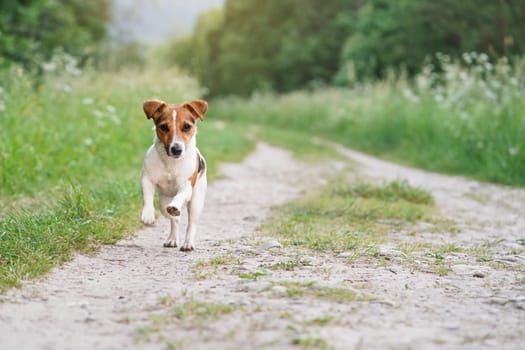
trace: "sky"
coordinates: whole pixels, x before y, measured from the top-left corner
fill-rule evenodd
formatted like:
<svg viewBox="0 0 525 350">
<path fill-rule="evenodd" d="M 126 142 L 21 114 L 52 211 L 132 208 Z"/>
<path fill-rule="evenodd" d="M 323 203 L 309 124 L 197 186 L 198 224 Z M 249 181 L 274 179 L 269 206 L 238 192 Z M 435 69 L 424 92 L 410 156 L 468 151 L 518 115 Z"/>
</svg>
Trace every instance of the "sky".
<svg viewBox="0 0 525 350">
<path fill-rule="evenodd" d="M 222 7 L 224 0 L 113 0 L 113 17 L 110 27 L 110 33 L 116 42 L 121 42 L 140 41 L 154 44 L 158 44 L 171 38 L 174 36 L 191 32 L 194 24 L 199 14 L 211 8 Z"/>
</svg>

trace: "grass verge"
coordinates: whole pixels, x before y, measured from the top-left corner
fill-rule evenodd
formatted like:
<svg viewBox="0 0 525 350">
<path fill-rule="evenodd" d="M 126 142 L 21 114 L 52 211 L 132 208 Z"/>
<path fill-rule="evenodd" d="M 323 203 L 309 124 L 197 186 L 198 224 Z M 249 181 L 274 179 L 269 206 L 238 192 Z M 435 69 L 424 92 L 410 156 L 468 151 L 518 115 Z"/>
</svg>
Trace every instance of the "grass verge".
<svg viewBox="0 0 525 350">
<path fill-rule="evenodd" d="M 511 67 L 503 60 L 494 65 L 487 64 L 443 62 L 444 73 L 438 74 L 426 67 L 413 82 L 402 78 L 357 86 L 351 89 L 324 88 L 317 91 L 296 92 L 284 95 L 264 94 L 254 95 L 251 99 L 224 98 L 217 101 L 213 113 L 216 118 L 238 122 L 250 122 L 280 130 L 291 130 L 308 134 L 311 141 L 318 137 L 327 138 L 379 156 L 439 172 L 461 174 L 485 180 L 504 184 L 525 186 L 525 120 L 522 115 L 525 110 L 525 81 L 522 73 L 525 68 L 525 58 Z"/>
<path fill-rule="evenodd" d="M 103 181 L 95 179 L 90 183 L 65 191 L 55 191 L 56 200 L 43 202 L 39 199 L 32 201 L 30 207 L 11 209 L 0 221 L 0 293 L 13 286 L 18 286 L 21 280 L 37 277 L 56 265 L 69 260 L 74 252 L 78 251 L 82 252 L 92 250 L 101 244 L 111 244 L 127 235 L 139 226 L 139 211 L 141 203 L 140 186 L 140 166 L 126 178 L 114 178 Z M 216 178 L 218 164 L 225 161 L 238 161 L 252 150 L 254 144 L 233 130 L 216 130 L 204 127 L 202 133 L 206 135 L 202 149 L 209 165 L 211 179 Z"/>
<path fill-rule="evenodd" d="M 81 252 L 92 251 L 101 244 L 111 244 L 123 237 L 126 233 L 138 227 L 137 212 L 141 200 L 134 180 L 129 179 L 118 183 L 106 183 L 95 191 L 86 191 L 80 188 L 72 188 L 60 199 L 55 202 L 46 203 L 44 207 L 14 210 L 0 221 L 0 292 L 19 285 L 21 280 L 37 277 L 46 272 L 54 266 L 68 261 L 76 251 Z"/>
<path fill-rule="evenodd" d="M 158 98 L 174 103 L 198 97 L 201 91 L 194 80 L 175 71 L 157 71 L 150 69 L 143 72 L 123 70 L 118 73 L 90 72 L 46 76 L 41 85 L 36 88 L 31 77 L 18 70 L 4 76 L 5 88 L 0 89 L 0 105 L 3 110 L 0 131 L 0 292 L 19 285 L 21 280 L 40 276 L 54 266 L 70 259 L 75 251 L 87 252 L 102 244 L 112 243 L 138 228 L 140 197 L 140 173 L 144 155 L 153 138 L 152 124 L 142 113 L 142 103 L 145 99 Z M 254 148 L 254 142 L 248 139 L 234 124 L 225 128 L 207 117 L 199 127 L 199 147 L 206 158 L 210 181 L 217 176 L 218 164 L 227 161 L 239 161 Z"/>
<path fill-rule="evenodd" d="M 413 187 L 402 181 L 395 181 L 378 186 L 362 183 L 349 184 L 341 182 L 334 182 L 307 197 L 282 206 L 278 208 L 279 213 L 278 218 L 260 227 L 264 234 L 279 236 L 284 245 L 302 247 L 319 251 L 334 252 L 354 251 L 372 255 L 376 254 L 376 245 L 385 241 L 388 233 L 393 230 L 401 230 L 431 214 L 433 210 L 433 199 L 427 192 Z"/>
<path fill-rule="evenodd" d="M 168 344 L 174 342 L 168 338 L 164 337 L 163 332 L 174 325 L 186 329 L 190 329 L 203 326 L 242 309 L 240 305 L 202 302 L 193 298 L 185 302 L 178 303 L 174 302 L 166 313 L 160 314 L 155 314 L 150 316 L 150 324 L 144 327 L 137 329 L 134 342 L 139 343 L 167 340 Z M 164 303 L 161 299 L 161 304 L 164 305 Z"/>
<path fill-rule="evenodd" d="M 375 299 L 370 296 L 360 295 L 350 289 L 342 288 L 319 286 L 313 281 L 306 282 L 286 281 L 273 282 L 273 286 L 268 288 L 270 289 L 275 286 L 280 286 L 285 288 L 283 292 L 279 293 L 279 296 L 296 299 L 307 297 L 311 297 L 335 303 L 348 303 L 356 301 L 370 301 Z"/>
</svg>

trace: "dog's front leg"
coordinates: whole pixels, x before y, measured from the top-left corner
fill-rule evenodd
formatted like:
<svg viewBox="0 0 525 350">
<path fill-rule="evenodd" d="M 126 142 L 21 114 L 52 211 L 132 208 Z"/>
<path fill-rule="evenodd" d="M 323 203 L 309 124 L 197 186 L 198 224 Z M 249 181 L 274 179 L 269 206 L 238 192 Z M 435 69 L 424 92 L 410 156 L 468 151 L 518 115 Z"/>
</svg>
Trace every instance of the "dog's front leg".
<svg viewBox="0 0 525 350">
<path fill-rule="evenodd" d="M 147 177 L 143 176 L 142 179 L 143 206 L 142 211 L 141 220 L 143 224 L 150 225 L 154 224 L 155 220 L 154 196 L 155 194 L 155 186 Z"/>
<path fill-rule="evenodd" d="M 180 216 L 182 208 L 191 198 L 192 194 L 192 187 L 189 181 L 179 190 L 177 194 L 166 208 L 166 211 L 172 216 Z"/>
<path fill-rule="evenodd" d="M 170 217 L 170 234 L 168 238 L 164 244 L 164 247 L 168 247 L 173 248 L 178 247 L 179 243 L 178 236 L 178 229 L 180 221 L 180 216 L 174 216 Z"/>
</svg>

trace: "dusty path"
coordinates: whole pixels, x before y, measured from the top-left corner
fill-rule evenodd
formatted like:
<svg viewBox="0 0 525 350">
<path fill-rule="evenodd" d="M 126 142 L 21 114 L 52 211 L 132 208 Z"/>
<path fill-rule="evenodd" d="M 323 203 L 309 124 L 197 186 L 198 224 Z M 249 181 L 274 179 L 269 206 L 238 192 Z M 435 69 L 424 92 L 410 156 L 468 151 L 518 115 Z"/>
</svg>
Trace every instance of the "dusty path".
<svg viewBox="0 0 525 350">
<path fill-rule="evenodd" d="M 29 283 L 21 290 L 12 291 L 0 308 L 0 349 L 149 349 L 182 348 L 187 349 L 314 348 L 361 349 L 525 349 L 525 192 L 453 177 L 442 176 L 391 164 L 342 148 L 337 150 L 358 163 L 357 172 L 368 179 L 405 179 L 432 192 L 443 216 L 454 221 L 455 232 L 428 232 L 427 225 L 421 225 L 415 237 L 405 232 L 394 232 L 389 239 L 395 253 L 396 244 L 409 241 L 460 245 L 464 250 L 444 257 L 453 270 L 443 276 L 424 270 L 431 262 L 423 252 L 415 252 L 413 256 L 391 254 L 385 263 L 351 262 L 342 255 L 308 253 L 290 248 L 260 249 L 271 237 L 261 237 L 254 230 L 268 215 L 270 206 L 292 199 L 309 186 L 318 186 L 321 169 L 299 163 L 287 153 L 266 145 L 261 145 L 244 163 L 224 167 L 225 179 L 214 182 L 210 187 L 205 213 L 197 240 L 198 251 L 188 254 L 161 247 L 167 228 L 165 221 L 139 232 L 135 238 L 105 248 L 94 257 L 80 256 L 42 281 Z M 356 301 L 341 303 L 318 296 L 333 287 L 352 289 L 359 296 Z M 290 271 L 267 269 L 269 265 L 293 260 L 309 262 Z M 290 283 L 311 288 L 305 297 L 290 298 L 294 289 Z M 483 250 L 483 260 L 475 254 L 478 248 Z"/>
<path fill-rule="evenodd" d="M 144 348 L 145 344 L 135 345 L 136 329 L 149 320 L 149 315 L 159 307 L 159 299 L 165 296 L 178 296 L 185 290 L 195 294 L 213 287 L 209 282 L 204 285 L 193 280 L 195 261 L 209 259 L 235 247 L 239 247 L 238 238 L 254 235 L 255 229 L 266 217 L 271 206 L 289 200 L 298 195 L 305 180 L 311 180 L 308 172 L 286 152 L 260 143 L 254 153 L 241 164 L 228 164 L 221 169 L 226 179 L 215 181 L 209 186 L 206 206 L 196 240 L 198 250 L 189 254 L 173 249 L 161 248 L 167 235 L 169 223 L 162 217 L 155 227 L 142 230 L 133 239 L 121 241 L 114 246 L 106 246 L 95 256 L 79 256 L 73 261 L 54 271 L 41 282 L 28 282 L 22 290 L 14 290 L 6 295 L 7 302 L 0 304 L 0 349 L 119 349 Z M 236 240 L 235 245 L 217 245 L 227 240 Z"/>
</svg>

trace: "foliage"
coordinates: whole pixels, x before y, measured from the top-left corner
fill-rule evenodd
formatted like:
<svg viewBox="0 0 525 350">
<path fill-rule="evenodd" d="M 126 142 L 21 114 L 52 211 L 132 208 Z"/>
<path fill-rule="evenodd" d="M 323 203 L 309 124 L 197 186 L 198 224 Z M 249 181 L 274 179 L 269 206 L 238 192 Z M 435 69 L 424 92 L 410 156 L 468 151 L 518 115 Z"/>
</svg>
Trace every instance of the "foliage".
<svg viewBox="0 0 525 350">
<path fill-rule="evenodd" d="M 140 200 L 139 192 L 134 189 L 135 181 L 129 176 L 118 182 L 105 182 L 99 189 L 90 191 L 80 188 L 72 188 L 58 201 L 49 198 L 41 207 L 24 210 L 16 210 L 0 220 L 0 292 L 17 285 L 23 280 L 37 277 L 50 270 L 54 265 L 61 264 L 71 259 L 73 252 L 93 250 L 98 244 L 111 244 L 122 238 L 126 233 L 139 226 L 136 214 Z"/>
<path fill-rule="evenodd" d="M 74 0 L 25 0 L 21 1 L 0 1 L 0 58 L 0 68 L 8 66 L 12 62 L 22 63 L 25 67 L 38 68 L 41 62 L 50 58 L 56 49 L 60 48 L 65 52 L 80 58 L 85 59 L 93 54 L 106 36 L 106 23 L 110 17 L 110 0 L 94 0 L 90 1 Z"/>
<path fill-rule="evenodd" d="M 227 0 L 223 10 L 213 10 L 201 17 L 192 34 L 173 41 L 167 51 L 166 57 L 169 62 L 175 62 L 196 76 L 212 95 L 234 94 L 244 96 L 250 95 L 254 91 L 267 91 L 284 92 L 336 82 L 341 85 L 350 85 L 356 80 L 384 78 L 391 72 L 417 74 L 427 57 L 433 57 L 437 51 L 458 59 L 463 52 L 487 52 L 492 62 L 501 56 L 511 57 L 525 51 L 525 4 L 522 0 L 481 1 L 475 0 L 458 1 L 406 0 L 395 1 L 383 0 L 328 0 L 324 1 L 308 0 L 265 1 L 251 0 Z"/>
<path fill-rule="evenodd" d="M 357 85 L 350 89 L 325 89 L 307 92 L 296 92 L 284 95 L 256 94 L 251 99 L 224 98 L 214 103 L 213 117 L 242 123 L 250 122 L 279 129 L 307 132 L 312 140 L 318 137 L 328 138 L 365 151 L 435 171 L 467 175 L 481 179 L 506 184 L 525 185 L 525 121 L 523 117 L 525 88 L 525 58 L 517 59 L 512 67 L 504 57 L 495 63 L 490 63 L 487 55 L 471 53 L 463 56 L 461 62 L 442 55 L 437 58 L 442 68 L 439 72 L 431 65 L 426 66 L 413 82 L 402 77 L 397 79 Z"/>
<path fill-rule="evenodd" d="M 433 199 L 429 193 L 419 188 L 411 186 L 407 181 L 393 181 L 380 187 L 367 184 L 349 185 L 351 184 L 343 184 L 339 186 L 334 186 L 331 193 L 336 196 L 350 196 L 366 198 L 376 198 L 387 202 L 403 200 L 409 202 L 417 204 L 424 204 L 429 205 L 433 203 Z"/>
<path fill-rule="evenodd" d="M 359 254 L 368 255 L 371 251 L 375 254 L 375 246 L 385 241 L 387 234 L 392 231 L 397 231 L 408 228 L 412 224 L 422 219 L 432 211 L 432 196 L 423 190 L 404 183 L 402 193 L 393 195 L 393 189 L 399 189 L 401 182 L 386 183 L 382 187 L 364 183 L 347 183 L 338 176 L 339 180 L 335 180 L 306 197 L 279 207 L 277 219 L 262 227 L 264 233 L 280 236 L 284 244 L 308 248 L 321 251 L 338 252 L 352 250 Z M 426 199 L 423 203 L 420 198 Z"/>
<path fill-rule="evenodd" d="M 15 66 L 2 72 L 4 88 L 0 88 L 0 108 L 2 115 L 0 122 L 0 291 L 18 284 L 20 280 L 41 275 L 55 265 L 68 260 L 75 251 L 91 250 L 96 245 L 114 242 L 139 225 L 140 185 L 140 173 L 144 155 L 153 138 L 152 123 L 146 119 L 142 111 L 143 99 L 158 98 L 175 103 L 198 97 L 201 91 L 195 80 L 171 69 L 157 67 L 146 70 L 122 70 L 118 73 L 98 72 L 77 67 L 75 58 L 63 53 L 46 63 L 39 89 L 33 89 L 32 75 Z M 215 178 L 220 161 L 236 161 L 252 150 L 254 144 L 233 126 L 226 128 L 216 126 L 212 119 L 207 117 L 198 129 L 202 137 L 198 145 L 206 158 L 210 177 Z"/>
<path fill-rule="evenodd" d="M 390 68 L 397 71 L 406 70 L 411 76 L 418 72 L 426 57 L 439 52 L 458 58 L 463 52 L 486 52 L 493 58 L 523 53 L 525 49 L 525 38 L 522 34 L 525 30 L 525 2 L 518 0 L 486 1 L 470 0 L 461 1 L 451 0 L 432 1 L 410 0 L 395 1 L 382 0 L 368 0 L 360 11 L 354 34 L 350 36 L 343 52 L 344 61 L 352 65 L 343 65 L 339 77 L 340 83 L 347 79 L 347 75 L 355 74 L 358 79 L 386 77 Z"/>
<path fill-rule="evenodd" d="M 127 170 L 140 168 L 140 161 L 146 147 L 151 141 L 150 125 L 142 115 L 141 104 L 143 100 L 159 95 L 169 101 L 176 101 L 194 96 L 199 93 L 197 82 L 172 70 L 168 76 L 165 71 L 126 71 L 116 75 L 108 73 L 81 72 L 72 56 L 62 55 L 44 64 L 45 75 L 38 90 L 32 89 L 33 77 L 18 68 L 4 74 L 5 89 L 0 100 L 3 108 L 0 132 L 0 194 L 6 195 L 35 193 L 52 186 L 81 182 L 92 176 L 95 168 L 98 175 L 118 169 Z"/>
<path fill-rule="evenodd" d="M 330 82 L 339 65 L 339 55 L 344 38 L 349 34 L 358 1 L 338 0 L 328 0 L 321 2 L 314 0 L 267 1 L 249 0 L 227 0 L 223 11 L 214 10 L 201 17 L 192 35 L 178 39 L 172 44 L 168 58 L 179 64 L 197 76 L 202 83 L 209 88 L 211 94 L 230 94 L 247 95 L 256 89 L 263 90 L 288 91 L 308 85 Z"/>
</svg>

